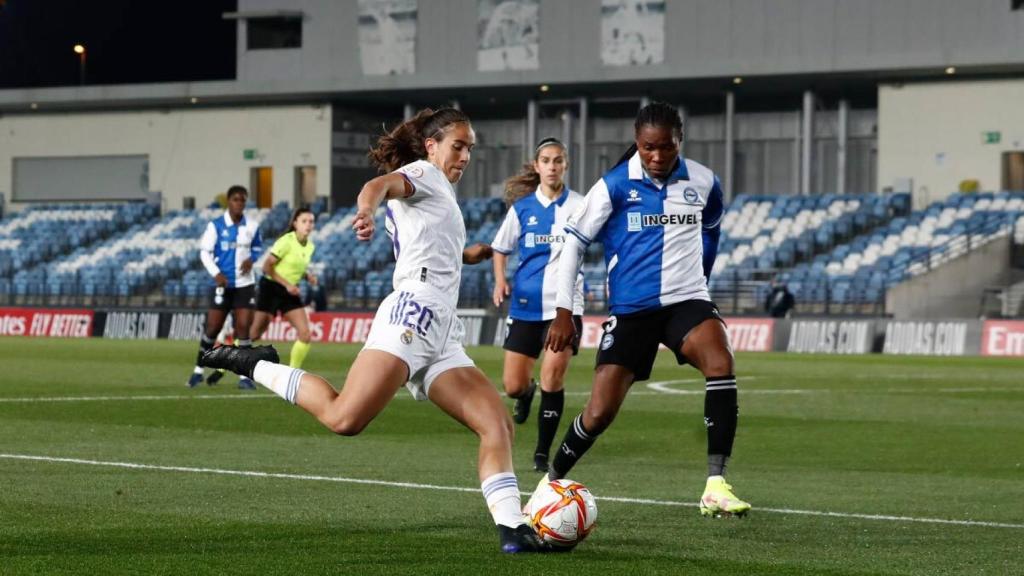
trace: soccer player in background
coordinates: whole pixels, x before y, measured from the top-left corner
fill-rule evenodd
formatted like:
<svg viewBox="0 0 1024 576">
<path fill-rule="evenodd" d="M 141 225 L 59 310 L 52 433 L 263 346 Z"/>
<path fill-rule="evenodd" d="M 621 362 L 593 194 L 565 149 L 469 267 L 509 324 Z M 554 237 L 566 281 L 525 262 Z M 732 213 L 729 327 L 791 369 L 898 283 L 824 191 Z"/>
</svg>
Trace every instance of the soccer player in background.
<svg viewBox="0 0 1024 576">
<path fill-rule="evenodd" d="M 591 241 L 603 242 L 607 261 L 610 315 L 603 328 L 591 395 L 583 412 L 574 420 L 554 458 L 548 475 L 551 480 L 564 477 L 614 420 L 633 382 L 647 380 L 661 343 L 673 351 L 679 364 L 690 363 L 706 377 L 704 417 L 708 440 L 708 477 L 700 505 L 702 515 L 744 515 L 751 505 L 737 498 L 723 477 L 732 450 L 738 417 L 737 390 L 733 356 L 723 321 L 708 294 L 707 279 L 713 269 L 724 208 L 719 180 L 709 168 L 679 155 L 682 126 L 676 109 L 658 101 L 642 108 L 635 121 L 635 146 L 591 188 L 580 210 L 572 215 L 565 229 L 569 234 L 560 260 L 556 317 L 548 331 L 547 347 L 560 352 L 574 337 L 572 309 L 580 258 Z"/>
<path fill-rule="evenodd" d="M 259 340 L 271 320 L 279 311 L 296 330 L 296 341 L 290 350 L 289 367 L 300 368 L 310 348 L 311 337 L 307 312 L 303 303 L 298 283 L 304 276 L 312 287 L 317 284 L 317 277 L 308 269 L 315 247 L 310 237 L 315 224 L 315 216 L 309 208 L 298 208 L 292 214 L 288 230 L 276 240 L 262 266 L 264 275 L 260 281 L 255 316 L 251 326 L 250 335 L 252 341 Z"/>
<path fill-rule="evenodd" d="M 235 343 L 238 347 L 251 348 L 249 334 L 252 311 L 255 305 L 255 282 L 252 268 L 262 251 L 262 240 L 259 230 L 259 222 L 245 218 L 244 211 L 248 196 L 247 188 L 236 184 L 227 190 L 227 208 L 223 216 L 209 222 L 200 241 L 200 260 L 212 279 L 210 306 L 207 313 L 205 331 L 201 339 L 195 368 L 187 384 L 191 388 L 203 382 L 203 370 L 200 361 L 204 353 L 212 349 L 230 311 L 233 315 Z M 244 378 L 239 381 L 239 389 L 256 389 L 250 379 Z M 208 383 L 213 384 L 220 378 L 215 372 Z"/>
<path fill-rule="evenodd" d="M 423 110 L 379 139 L 369 156 L 383 174 L 366 183 L 359 194 L 353 226 L 358 240 L 369 241 L 375 232 L 374 214 L 386 199 L 386 230 L 391 237 L 397 261 L 393 281 L 394 291 L 380 303 L 365 345 L 350 368 L 340 394 L 324 378 L 280 364 L 272 346 L 241 349 L 222 347 L 204 355 L 203 364 L 251 377 L 287 401 L 301 406 L 337 435 L 356 436 L 378 415 L 404 384 L 419 401 L 427 399 L 478 435 L 480 441 L 478 471 L 482 491 L 498 531 L 502 550 L 507 553 L 548 551 L 522 515 L 519 489 L 512 462 L 513 424 L 497 391 L 467 355 L 460 342 L 465 330 L 456 310 L 463 263 L 475 264 L 491 257 L 491 247 L 480 243 L 467 248 L 465 225 L 452 185 L 460 180 L 468 164 L 476 138 L 468 117 L 457 109 Z"/>
<path fill-rule="evenodd" d="M 568 165 L 565 145 L 554 138 L 545 138 L 535 149 L 533 162 L 524 166 L 521 173 L 506 180 L 505 200 L 509 210 L 493 242 L 495 283 L 492 302 L 499 308 L 506 297 L 511 297 L 504 348 L 503 384 L 506 394 L 514 399 L 513 420 L 518 424 L 526 423 L 537 385 L 531 377 L 535 362 L 544 348 L 546 331 L 554 317 L 558 260 L 565 238 L 564 228 L 568 217 L 582 204 L 583 197 L 565 185 L 564 176 Z M 564 378 L 571 356 L 578 354 L 583 308 L 582 275 L 576 281 L 572 310 L 577 334 L 569 350 L 545 352 L 540 373 L 541 399 L 538 414 L 538 438 L 534 453 L 534 469 L 547 472 L 549 464 L 549 452 L 564 409 Z M 506 278 L 507 255 L 519 252 L 519 263 L 510 286 Z"/>
</svg>

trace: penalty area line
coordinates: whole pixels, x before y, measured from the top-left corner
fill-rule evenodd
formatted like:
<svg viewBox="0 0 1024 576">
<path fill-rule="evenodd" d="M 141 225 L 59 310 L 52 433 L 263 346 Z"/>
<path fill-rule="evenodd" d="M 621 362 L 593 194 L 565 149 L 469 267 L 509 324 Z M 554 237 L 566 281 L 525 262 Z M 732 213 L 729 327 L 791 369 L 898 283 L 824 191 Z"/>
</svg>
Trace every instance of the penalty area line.
<svg viewBox="0 0 1024 576">
<path fill-rule="evenodd" d="M 33 455 L 0 453 L 0 459 L 95 466 L 128 469 L 275 479 L 327 482 L 414 489 L 472 493 L 479 493 L 481 489 L 454 486 L 316 475 L 297 474 L 184 466 L 173 466 Z M 779 508 L 758 508 L 754 511 L 782 514 L 868 520 L 997 528 L 1024 529 L 1024 524 L 981 521 L 836 512 Z M 686 507 L 698 507 L 697 503 L 649 499 L 607 496 L 594 497 L 599 501 L 657 506 Z"/>
</svg>

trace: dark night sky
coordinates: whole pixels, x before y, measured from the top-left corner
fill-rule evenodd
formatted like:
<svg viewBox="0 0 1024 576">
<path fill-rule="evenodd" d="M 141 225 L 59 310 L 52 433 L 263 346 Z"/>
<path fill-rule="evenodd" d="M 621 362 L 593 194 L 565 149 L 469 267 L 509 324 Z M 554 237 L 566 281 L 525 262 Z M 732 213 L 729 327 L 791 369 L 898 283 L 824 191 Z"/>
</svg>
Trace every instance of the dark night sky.
<svg viewBox="0 0 1024 576">
<path fill-rule="evenodd" d="M 222 13 L 236 11 L 237 0 L 184 0 L 159 2 L 144 0 L 0 0 L 0 88 L 71 86 L 79 84 L 79 60 L 72 47 L 78 42 L 87 46 L 86 85 L 229 79 L 235 78 L 236 42 L 236 21 L 222 20 Z"/>
</svg>

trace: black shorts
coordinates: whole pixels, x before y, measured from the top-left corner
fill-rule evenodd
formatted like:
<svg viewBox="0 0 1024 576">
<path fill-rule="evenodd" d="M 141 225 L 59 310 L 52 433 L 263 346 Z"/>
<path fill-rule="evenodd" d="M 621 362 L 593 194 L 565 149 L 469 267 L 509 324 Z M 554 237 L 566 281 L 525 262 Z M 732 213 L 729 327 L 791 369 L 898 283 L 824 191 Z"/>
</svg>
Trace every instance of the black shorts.
<svg viewBox="0 0 1024 576">
<path fill-rule="evenodd" d="M 506 322 L 506 336 L 503 348 L 506 350 L 526 355 L 535 359 L 539 357 L 544 348 L 548 328 L 552 321 L 531 321 L 517 320 L 509 317 Z M 573 320 L 576 330 L 576 336 L 572 342 L 573 355 L 578 355 L 582 326 L 582 317 L 574 314 Z"/>
<path fill-rule="evenodd" d="M 648 380 L 661 343 L 673 350 L 680 365 L 689 362 L 680 352 L 685 337 L 694 328 L 706 320 L 715 319 L 724 322 L 713 302 L 701 300 L 689 300 L 654 310 L 622 315 L 612 316 L 602 325 L 603 331 L 597 355 L 596 365 L 609 364 L 624 366 L 634 372 L 634 381 Z"/>
<path fill-rule="evenodd" d="M 214 287 L 210 289 L 210 309 L 215 309 L 225 311 L 246 308 L 251 309 L 255 307 L 255 286 L 251 285 L 239 288 L 221 287 Z"/>
<path fill-rule="evenodd" d="M 273 316 L 279 311 L 283 314 L 295 309 L 304 307 L 301 298 L 288 293 L 284 286 L 277 282 L 264 277 L 260 281 L 256 307 L 258 311 L 265 312 Z"/>
</svg>

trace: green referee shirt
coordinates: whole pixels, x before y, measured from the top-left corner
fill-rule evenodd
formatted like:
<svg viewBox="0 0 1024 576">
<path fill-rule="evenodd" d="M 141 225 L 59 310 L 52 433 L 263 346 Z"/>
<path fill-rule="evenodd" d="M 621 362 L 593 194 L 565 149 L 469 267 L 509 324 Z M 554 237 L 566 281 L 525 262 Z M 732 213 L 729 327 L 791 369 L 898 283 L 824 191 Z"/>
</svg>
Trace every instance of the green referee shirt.
<svg viewBox="0 0 1024 576">
<path fill-rule="evenodd" d="M 279 260 L 274 267 L 277 273 L 293 285 L 298 283 L 305 273 L 314 251 L 315 246 L 311 239 L 307 239 L 305 246 L 296 239 L 296 235 L 293 231 L 281 236 L 274 244 L 270 252 Z"/>
</svg>

